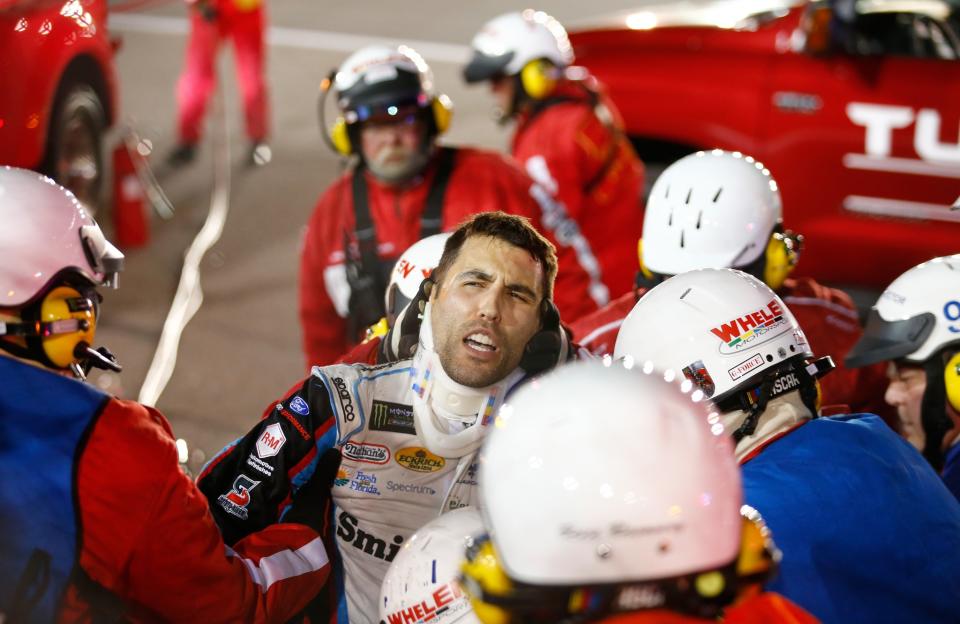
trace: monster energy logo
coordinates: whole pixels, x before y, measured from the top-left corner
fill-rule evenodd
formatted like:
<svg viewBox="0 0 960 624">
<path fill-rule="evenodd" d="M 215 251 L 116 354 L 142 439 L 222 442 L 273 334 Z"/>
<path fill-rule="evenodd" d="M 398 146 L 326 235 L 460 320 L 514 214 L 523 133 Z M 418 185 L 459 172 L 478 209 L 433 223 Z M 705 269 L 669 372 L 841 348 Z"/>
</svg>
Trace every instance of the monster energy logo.
<svg viewBox="0 0 960 624">
<path fill-rule="evenodd" d="M 371 422 L 370 426 L 371 430 L 387 431 L 412 435 L 415 434 L 413 411 L 411 406 L 384 401 L 374 400 L 371 409 Z"/>
</svg>

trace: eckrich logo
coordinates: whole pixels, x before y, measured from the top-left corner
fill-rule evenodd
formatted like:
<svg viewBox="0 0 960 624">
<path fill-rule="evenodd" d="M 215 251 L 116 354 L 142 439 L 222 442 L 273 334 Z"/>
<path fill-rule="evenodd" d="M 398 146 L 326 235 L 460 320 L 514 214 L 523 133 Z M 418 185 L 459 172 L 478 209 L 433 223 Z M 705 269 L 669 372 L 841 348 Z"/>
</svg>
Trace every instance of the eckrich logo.
<svg viewBox="0 0 960 624">
<path fill-rule="evenodd" d="M 385 446 L 377 444 L 367 443 L 358 444 L 351 442 L 347 442 L 342 448 L 342 453 L 343 457 L 354 461 L 378 464 L 386 464 L 391 459 L 390 450 Z"/>
<path fill-rule="evenodd" d="M 237 476 L 230 491 L 220 496 L 218 501 L 225 511 L 243 520 L 248 519 L 248 511 L 246 508 L 251 499 L 250 492 L 261 482 L 250 479 L 247 475 L 242 474 Z"/>
<path fill-rule="evenodd" d="M 387 624 L 409 624 L 430 621 L 442 614 L 449 621 L 449 616 L 467 608 L 469 604 L 457 583 L 451 582 L 438 587 L 426 600 L 401 610 L 388 614 L 386 618 Z"/>
<path fill-rule="evenodd" d="M 258 457 L 262 459 L 277 455 L 280 450 L 286 441 L 285 436 L 279 423 L 273 423 L 264 429 L 256 444 L 256 452 Z"/>
<path fill-rule="evenodd" d="M 333 377 L 332 381 L 335 387 L 345 422 L 352 422 L 355 418 L 355 413 L 351 395 L 348 390 L 345 381 L 340 377 Z"/>
<path fill-rule="evenodd" d="M 435 472 L 444 468 L 446 462 L 444 458 L 434 454 L 422 447 L 407 447 L 396 452 L 396 462 L 408 470 L 419 472 Z"/>
<path fill-rule="evenodd" d="M 783 315 L 783 310 L 778 301 L 773 299 L 765 307 L 711 329 L 711 332 L 723 342 L 719 349 L 722 354 L 733 354 L 748 346 L 756 346 L 778 335 L 783 332 L 770 333 L 778 329 L 785 329 L 789 327 Z"/>
<path fill-rule="evenodd" d="M 392 539 L 393 543 L 388 546 L 385 540 L 379 538 L 359 528 L 357 518 L 346 511 L 341 511 L 338 518 L 337 536 L 355 548 L 375 558 L 390 562 L 394 559 L 404 539 L 402 535 L 395 535 Z"/>
<path fill-rule="evenodd" d="M 375 430 L 415 435 L 413 410 L 411 406 L 384 401 L 374 400 L 372 404 L 370 429 Z"/>
</svg>

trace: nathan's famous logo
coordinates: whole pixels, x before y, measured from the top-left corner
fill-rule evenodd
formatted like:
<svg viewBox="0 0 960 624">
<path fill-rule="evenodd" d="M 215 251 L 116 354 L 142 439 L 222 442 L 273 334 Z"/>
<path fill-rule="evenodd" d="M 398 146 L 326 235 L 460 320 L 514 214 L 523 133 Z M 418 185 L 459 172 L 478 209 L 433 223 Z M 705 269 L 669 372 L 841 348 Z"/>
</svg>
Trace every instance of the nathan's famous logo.
<svg viewBox="0 0 960 624">
<path fill-rule="evenodd" d="M 424 600 L 414 605 L 388 614 L 386 618 L 387 624 L 407 624 L 430 621 L 441 615 L 448 616 L 454 614 L 458 611 L 467 609 L 469 604 L 459 586 L 455 581 L 440 586 L 429 596 Z"/>
<path fill-rule="evenodd" d="M 370 429 L 375 430 L 415 435 L 413 410 L 411 406 L 378 400 L 374 400 L 372 404 Z"/>
<path fill-rule="evenodd" d="M 445 464 L 445 459 L 432 453 L 427 449 L 420 447 L 407 447 L 396 452 L 396 462 L 407 469 L 419 472 L 435 472 L 444 468 Z"/>
<path fill-rule="evenodd" d="M 758 344 L 778 334 L 774 334 L 761 339 L 760 337 L 778 328 L 787 326 L 780 303 L 775 299 L 769 302 L 765 307 L 711 329 L 712 333 L 725 343 L 720 346 L 720 352 L 727 354 L 736 352 L 750 344 Z"/>
<path fill-rule="evenodd" d="M 345 422 L 352 422 L 355 418 L 355 414 L 352 399 L 345 382 L 342 377 L 333 377 L 332 381 L 335 387 Z"/>
<path fill-rule="evenodd" d="M 392 562 L 405 538 L 401 535 L 394 535 L 388 548 L 386 541 L 358 527 L 358 518 L 345 511 L 341 511 L 338 518 L 337 536 L 355 548 L 369 555 L 387 562 Z"/>
<path fill-rule="evenodd" d="M 351 442 L 347 442 L 342 448 L 342 453 L 343 457 L 354 461 L 378 464 L 386 464 L 390 459 L 390 450 L 385 446 L 377 444 L 367 443 L 363 443 L 359 444 Z"/>
<path fill-rule="evenodd" d="M 250 492 L 261 482 L 253 480 L 243 474 L 239 474 L 236 478 L 232 486 L 231 490 L 224 494 L 218 497 L 218 501 L 225 511 L 241 519 L 246 520 L 248 516 L 247 506 L 251 499 Z"/>
</svg>

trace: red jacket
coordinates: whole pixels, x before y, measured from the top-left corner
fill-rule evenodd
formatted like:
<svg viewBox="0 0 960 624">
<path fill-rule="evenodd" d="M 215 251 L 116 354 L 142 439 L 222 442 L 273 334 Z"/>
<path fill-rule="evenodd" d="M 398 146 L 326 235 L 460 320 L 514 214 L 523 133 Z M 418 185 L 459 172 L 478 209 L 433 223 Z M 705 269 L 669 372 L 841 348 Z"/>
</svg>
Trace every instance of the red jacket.
<svg viewBox="0 0 960 624">
<path fill-rule="evenodd" d="M 552 97 L 562 100 L 536 113 L 523 115 L 519 118 L 512 148 L 513 155 L 531 177 L 551 191 L 564 206 L 568 216 L 577 226 L 576 235 L 582 234 L 587 246 L 580 245 L 579 263 L 586 268 L 599 262 L 602 282 L 608 289 L 607 301 L 631 289 L 638 262 L 636 246 L 641 234 L 643 215 L 641 199 L 644 169 L 625 134 L 611 131 L 610 123 L 622 128 L 619 112 L 606 97 L 596 96 L 609 113 L 612 121 L 606 124 L 598 118 L 590 94 L 580 84 L 568 83 L 560 87 Z M 573 236 L 574 229 L 564 226 L 568 236 Z"/>
<path fill-rule="evenodd" d="M 793 313 L 806 335 L 813 353 L 818 356 L 831 355 L 837 367 L 820 380 L 823 407 L 848 405 L 844 413 L 871 413 L 879 415 L 889 424 L 897 420 L 882 398 L 887 384 L 885 364 L 878 364 L 867 367 L 851 369 L 843 367 L 843 358 L 861 336 L 862 331 L 856 309 L 850 297 L 842 291 L 824 286 L 809 278 L 790 278 L 778 293 Z M 838 413 L 834 408 L 830 413 Z"/>
<path fill-rule="evenodd" d="M 76 479 L 82 532 L 79 564 L 94 581 L 124 602 L 124 621 L 209 622 L 283 622 L 295 615 L 320 591 L 329 573 L 325 548 L 316 533 L 304 525 L 279 523 L 251 536 L 233 546 L 234 556 L 227 552 L 204 497 L 189 478 L 178 468 L 176 447 L 168 421 L 157 411 L 136 403 L 110 399 L 96 422 L 80 460 Z M 90 622 L 94 615 L 85 595 L 74 584 L 68 588 L 59 622 Z"/>
<path fill-rule="evenodd" d="M 304 348 L 307 366 L 330 364 L 359 341 L 359 336 L 348 336 L 347 307 L 350 292 L 346 279 L 343 244 L 345 232 L 354 234 L 355 222 L 351 183 L 352 173 L 347 173 L 336 181 L 322 196 L 309 220 L 301 256 L 300 279 L 300 315 L 304 333 Z M 530 218 L 533 225 L 556 245 L 556 238 L 542 226 L 540 202 L 552 202 L 552 198 L 513 164 L 497 153 L 462 147 L 457 152 L 444 199 L 441 230 L 451 231 L 472 214 L 497 210 Z M 436 170 L 436 158 L 419 178 L 404 187 L 389 187 L 367 173 L 370 214 L 376 228 L 379 255 L 382 260 L 394 260 L 420 237 L 420 219 Z M 587 295 L 587 275 L 570 257 L 575 250 L 558 246 L 558 257 L 561 268 L 556 280 L 554 297 L 562 315 L 574 318 L 597 308 Z"/>
<path fill-rule="evenodd" d="M 787 279 L 779 293 L 805 332 L 813 353 L 818 356 L 831 355 L 837 368 L 821 379 L 822 406 L 847 406 L 844 412 L 877 414 L 890 424 L 895 421 L 895 416 L 882 399 L 887 382 L 883 364 L 857 369 L 848 369 L 843 366 L 843 358 L 861 334 L 856 308 L 847 293 L 821 285 L 810 278 Z M 601 309 L 582 318 L 570 325 L 575 341 L 595 355 L 612 354 L 620 326 L 635 304 L 646 291 L 642 289 L 626 294 Z M 834 414 L 837 409 L 827 410 Z"/>
</svg>

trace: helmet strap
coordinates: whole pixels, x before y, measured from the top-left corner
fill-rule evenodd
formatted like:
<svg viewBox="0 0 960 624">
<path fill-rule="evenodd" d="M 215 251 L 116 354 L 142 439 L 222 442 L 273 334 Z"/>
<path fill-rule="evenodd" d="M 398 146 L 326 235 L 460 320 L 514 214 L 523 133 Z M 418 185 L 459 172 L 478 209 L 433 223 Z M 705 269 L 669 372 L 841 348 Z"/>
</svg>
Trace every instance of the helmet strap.
<svg viewBox="0 0 960 624">
<path fill-rule="evenodd" d="M 926 360 L 923 365 L 926 378 L 926 387 L 921 402 L 921 422 L 925 435 L 923 454 L 926 459 L 938 472 L 943 469 L 944 457 L 942 446 L 944 436 L 954 425 L 946 413 L 946 390 L 943 373 L 945 362 L 945 351 L 941 350 Z"/>
</svg>

